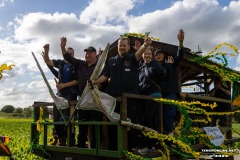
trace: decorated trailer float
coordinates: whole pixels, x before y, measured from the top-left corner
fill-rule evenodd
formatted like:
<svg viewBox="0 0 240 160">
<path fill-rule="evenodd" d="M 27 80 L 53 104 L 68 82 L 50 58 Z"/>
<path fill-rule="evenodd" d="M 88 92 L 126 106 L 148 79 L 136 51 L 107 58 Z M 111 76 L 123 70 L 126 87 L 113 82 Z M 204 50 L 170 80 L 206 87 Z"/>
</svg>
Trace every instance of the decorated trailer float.
<svg viewBox="0 0 240 160">
<path fill-rule="evenodd" d="M 99 121 L 79 122 L 72 119 L 69 123 L 57 122 L 48 122 L 45 118 L 49 111 L 48 107 L 56 104 L 53 102 L 34 102 L 34 121 L 31 125 L 31 148 L 33 153 L 46 159 L 61 160 L 59 159 L 87 160 L 142 159 L 213 159 L 218 158 L 233 159 L 233 155 L 238 154 L 236 142 L 240 141 L 240 137 L 233 137 L 232 119 L 234 112 L 238 112 L 238 109 L 223 113 L 213 112 L 213 108 L 217 106 L 215 102 L 220 102 L 233 105 L 233 101 L 235 106 L 239 106 L 238 97 L 240 93 L 240 73 L 227 67 L 226 53 L 213 53 L 223 45 L 230 47 L 238 54 L 238 50 L 230 44 L 224 43 L 215 48 L 216 49 L 204 56 L 194 53 L 189 49 L 185 48 L 185 54 L 179 68 L 179 85 L 196 90 L 193 92 L 186 92 L 182 90 L 181 94 L 181 100 L 177 101 L 162 98 L 158 99 L 148 96 L 125 93 L 120 97 L 115 97 L 120 104 L 120 120 L 112 122 L 108 120 L 107 116 L 103 116 L 103 120 Z M 132 106 L 127 106 L 128 99 L 144 100 L 149 99 L 159 101 L 157 125 L 159 130 L 155 131 L 140 125 L 130 123 L 127 118 L 127 108 Z M 158 144 L 157 152 L 141 155 L 127 151 L 129 138 L 127 135 L 128 130 L 134 128 L 142 131 L 144 135 L 158 140 Z M 179 118 L 174 131 L 172 135 L 167 135 L 163 134 L 162 103 L 173 104 L 177 106 L 179 114 Z M 77 135 L 79 131 L 78 128 L 79 125 L 92 125 L 95 129 L 96 137 L 88 136 L 95 139 L 96 144 L 96 148 L 80 148 L 75 145 Z M 220 76 L 226 81 L 231 82 L 232 100 L 210 97 L 209 93 L 216 76 Z M 66 125 L 68 131 L 67 142 L 66 146 L 51 145 L 50 142 L 52 138 L 52 131 L 53 125 Z M 109 144 L 113 140 L 107 131 L 110 124 L 117 127 L 118 140 L 117 138 L 118 145 L 117 150 L 109 150 Z M 177 46 L 156 41 L 153 41 L 153 48 L 161 47 L 167 54 L 174 55 L 177 51 Z M 214 126 L 211 120 L 216 116 L 228 116 L 230 123 L 225 127 Z M 107 58 L 114 56 L 117 52 L 117 40 L 110 45 Z M 143 42 L 142 35 L 132 34 L 128 34 L 131 43 L 137 40 Z M 214 62 L 209 58 L 218 58 L 221 56 L 222 64 Z M 216 145 L 213 141 L 221 138 L 222 142 Z M 76 105 L 78 102 L 70 100 L 69 105 Z"/>
</svg>

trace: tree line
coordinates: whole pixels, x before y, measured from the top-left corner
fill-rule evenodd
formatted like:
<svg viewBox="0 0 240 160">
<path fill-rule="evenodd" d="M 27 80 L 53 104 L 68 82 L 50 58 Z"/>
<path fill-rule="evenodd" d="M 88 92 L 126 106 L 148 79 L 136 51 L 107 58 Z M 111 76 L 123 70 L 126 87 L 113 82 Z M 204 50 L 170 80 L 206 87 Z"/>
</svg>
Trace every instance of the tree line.
<svg viewBox="0 0 240 160">
<path fill-rule="evenodd" d="M 1 110 L 2 114 L 5 115 L 13 117 L 25 118 L 29 118 L 33 116 L 33 107 L 31 106 L 29 106 L 25 108 L 21 108 L 19 107 L 15 108 L 14 106 L 10 105 L 5 105 Z"/>
</svg>

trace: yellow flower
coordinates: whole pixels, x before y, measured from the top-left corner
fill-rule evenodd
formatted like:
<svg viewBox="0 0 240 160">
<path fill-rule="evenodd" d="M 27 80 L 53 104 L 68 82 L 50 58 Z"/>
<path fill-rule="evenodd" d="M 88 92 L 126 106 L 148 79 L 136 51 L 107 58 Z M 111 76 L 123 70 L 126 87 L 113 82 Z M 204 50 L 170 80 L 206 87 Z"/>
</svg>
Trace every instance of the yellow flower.
<svg viewBox="0 0 240 160">
<path fill-rule="evenodd" d="M 2 74 L 4 70 L 9 70 L 7 71 L 12 70 L 12 67 L 16 65 L 9 65 L 9 66 L 6 64 L 2 64 L 0 67 L 0 81 L 2 79 L 3 75 L 4 74 Z"/>
</svg>

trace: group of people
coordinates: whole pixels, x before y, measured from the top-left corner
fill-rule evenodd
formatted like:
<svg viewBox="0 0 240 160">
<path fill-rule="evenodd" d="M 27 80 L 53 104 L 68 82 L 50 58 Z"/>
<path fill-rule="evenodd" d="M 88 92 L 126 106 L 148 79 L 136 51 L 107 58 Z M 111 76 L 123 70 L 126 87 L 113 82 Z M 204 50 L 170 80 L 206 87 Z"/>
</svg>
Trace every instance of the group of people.
<svg viewBox="0 0 240 160">
<path fill-rule="evenodd" d="M 175 99 L 177 98 L 181 90 L 178 78 L 178 66 L 184 54 L 183 42 L 184 38 L 184 33 L 182 29 L 178 33 L 179 46 L 176 56 L 166 56 L 166 53 L 160 48 L 154 48 L 151 46 L 152 42 L 151 38 L 146 36 L 142 45 L 140 42 L 135 42 L 134 53 L 130 52 L 131 43 L 127 37 L 120 37 L 118 41 L 118 52 L 115 56 L 108 59 L 101 75 L 97 80 L 91 80 L 91 83 L 96 84 L 108 83 L 103 91 L 113 97 L 121 96 L 122 93 L 130 93 Z M 90 77 L 97 63 L 98 58 L 102 52 L 100 51 L 98 56 L 96 49 L 91 46 L 85 49 L 85 60 L 77 59 L 74 56 L 74 49 L 70 47 L 66 48 L 67 40 L 64 36 L 61 40 L 61 49 L 64 60 L 51 60 L 49 57 L 49 44 L 44 45 L 43 57 L 45 62 L 54 75 L 59 80 L 55 82 L 58 90 L 58 95 L 67 99 L 68 100 L 76 100 L 78 95 L 81 96 L 85 87 L 90 79 Z M 145 101 L 144 105 L 140 107 L 136 107 L 140 104 L 134 99 L 128 99 L 127 104 L 128 108 L 127 115 L 131 120 L 131 122 L 140 124 L 155 129 L 154 120 L 157 111 L 158 103 L 151 100 Z M 176 106 L 170 105 L 163 105 L 163 129 L 165 134 L 169 134 L 173 131 L 176 114 Z M 91 110 L 78 110 L 78 121 L 98 121 L 102 119 L 101 113 Z M 88 125 L 79 125 L 78 145 L 80 147 L 86 147 L 88 129 Z M 114 150 L 117 149 L 117 130 L 116 126 L 109 126 L 109 135 L 112 139 L 109 148 Z M 128 146 L 130 150 L 138 145 L 138 140 L 135 131 L 132 129 L 128 132 L 129 140 Z M 66 128 L 62 127 L 56 127 L 56 132 L 59 138 L 59 145 L 66 145 Z M 148 138 L 142 147 L 146 147 L 150 149 L 154 146 L 154 142 L 149 139 Z M 63 110 L 64 116 L 69 116 L 73 107 Z M 54 113 L 54 121 L 58 121 L 62 119 L 59 113 Z M 117 102 L 115 112 L 120 113 L 120 106 Z M 90 146 L 95 147 L 94 140 Z M 58 68 L 57 72 L 53 67 Z"/>
</svg>

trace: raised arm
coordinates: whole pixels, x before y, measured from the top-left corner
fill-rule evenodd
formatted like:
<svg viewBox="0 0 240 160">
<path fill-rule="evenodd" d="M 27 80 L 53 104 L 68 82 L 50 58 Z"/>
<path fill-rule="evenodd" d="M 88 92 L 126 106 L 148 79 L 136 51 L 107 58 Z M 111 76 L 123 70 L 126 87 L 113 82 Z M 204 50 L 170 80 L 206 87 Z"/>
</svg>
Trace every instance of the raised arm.
<svg viewBox="0 0 240 160">
<path fill-rule="evenodd" d="M 184 31 L 181 29 L 180 29 L 178 34 L 177 37 L 179 41 L 179 47 L 177 51 L 177 54 L 174 58 L 174 65 L 177 66 L 181 61 L 183 57 L 184 53 L 183 40 L 184 42 Z"/>
<path fill-rule="evenodd" d="M 142 54 L 146 51 L 147 47 L 151 45 L 152 41 L 150 37 L 148 37 L 148 34 L 145 38 L 144 43 L 138 50 L 135 54 L 136 60 L 138 61 L 142 58 Z"/>
<path fill-rule="evenodd" d="M 182 48 L 183 48 L 184 35 L 184 31 L 181 29 L 180 28 L 178 35 L 177 35 L 179 42 L 179 47 Z"/>
<path fill-rule="evenodd" d="M 49 69 L 56 78 L 58 78 L 58 76 L 59 72 L 53 67 L 47 64 L 47 65 Z"/>
<path fill-rule="evenodd" d="M 67 38 L 66 37 L 62 37 L 61 39 L 60 48 L 61 46 L 62 55 L 65 55 L 67 52 L 66 48 Z"/>
<path fill-rule="evenodd" d="M 68 53 L 66 49 L 67 38 L 66 37 L 62 37 L 61 40 L 61 41 L 60 45 L 63 57 L 63 58 L 73 66 L 76 68 L 78 68 L 85 63 L 85 61 L 78 59 L 75 58 Z"/>
<path fill-rule="evenodd" d="M 44 50 L 42 53 L 43 58 L 46 64 L 50 65 L 50 66 L 54 67 L 53 61 L 49 59 L 49 44 L 46 44 L 43 46 Z"/>
</svg>

